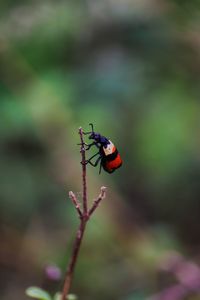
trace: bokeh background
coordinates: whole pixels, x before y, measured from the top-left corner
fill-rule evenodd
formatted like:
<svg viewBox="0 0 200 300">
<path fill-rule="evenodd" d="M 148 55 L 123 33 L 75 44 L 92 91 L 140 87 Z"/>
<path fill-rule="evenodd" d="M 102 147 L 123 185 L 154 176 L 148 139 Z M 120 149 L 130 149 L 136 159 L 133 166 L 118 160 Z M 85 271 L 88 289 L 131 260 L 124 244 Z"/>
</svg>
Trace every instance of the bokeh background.
<svg viewBox="0 0 200 300">
<path fill-rule="evenodd" d="M 108 136 L 117 145 L 124 162 L 123 167 L 111 175 L 104 172 L 99 176 L 97 168 L 88 167 L 88 185 L 90 205 L 103 184 L 107 187 L 107 197 L 89 222 L 75 273 L 72 290 L 82 300 L 200 299 L 200 198 L 200 124 L 199 120 L 200 110 L 200 0 L 138 0 L 36 1 L 15 1 L 1 0 L 0 7 L 0 112 L 1 118 L 0 137 L 0 299 L 5 300 L 27 299 L 24 292 L 27 287 L 33 285 L 47 289 L 52 293 L 62 288 L 62 277 L 56 281 L 51 280 L 46 271 L 48 265 L 56 265 L 64 274 L 79 221 L 75 210 L 68 197 L 68 191 L 73 190 L 81 200 L 81 176 L 78 129 L 81 125 L 86 131 L 90 122 L 94 123 L 96 131 Z"/>
</svg>

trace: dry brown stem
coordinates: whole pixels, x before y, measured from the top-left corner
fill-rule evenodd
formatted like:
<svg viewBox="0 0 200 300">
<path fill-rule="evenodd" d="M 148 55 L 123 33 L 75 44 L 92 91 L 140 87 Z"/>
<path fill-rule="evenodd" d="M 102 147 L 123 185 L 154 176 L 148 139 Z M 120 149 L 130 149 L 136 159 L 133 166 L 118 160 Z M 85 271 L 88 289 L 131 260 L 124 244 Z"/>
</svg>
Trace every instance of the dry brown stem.
<svg viewBox="0 0 200 300">
<path fill-rule="evenodd" d="M 87 185 L 86 168 L 87 166 L 85 152 L 86 152 L 84 139 L 83 138 L 83 131 L 80 126 L 79 132 L 81 143 L 81 147 L 80 151 L 81 155 L 82 175 L 82 184 L 83 194 L 82 200 L 83 206 L 83 210 L 81 210 L 81 206 L 77 199 L 75 194 L 71 191 L 69 192 L 69 196 L 76 209 L 80 219 L 80 223 L 73 246 L 72 253 L 68 266 L 65 277 L 64 282 L 62 294 L 62 300 L 66 300 L 71 286 L 74 270 L 77 260 L 80 249 L 81 244 L 85 230 L 87 222 L 100 203 L 105 197 L 106 188 L 101 186 L 101 191 L 98 197 L 94 201 L 92 206 L 89 210 L 88 208 Z"/>
</svg>

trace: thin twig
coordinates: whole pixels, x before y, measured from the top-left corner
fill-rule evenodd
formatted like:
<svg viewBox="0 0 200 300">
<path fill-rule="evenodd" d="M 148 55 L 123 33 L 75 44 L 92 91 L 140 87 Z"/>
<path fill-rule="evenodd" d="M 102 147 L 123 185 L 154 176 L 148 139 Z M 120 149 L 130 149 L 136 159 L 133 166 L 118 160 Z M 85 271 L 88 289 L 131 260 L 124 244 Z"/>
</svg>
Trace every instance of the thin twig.
<svg viewBox="0 0 200 300">
<path fill-rule="evenodd" d="M 79 129 L 79 133 L 81 141 L 81 148 L 80 152 L 81 152 L 82 159 L 81 164 L 82 162 L 82 176 L 83 192 L 83 212 L 84 216 L 87 216 L 87 191 L 86 174 L 86 167 L 85 148 L 85 144 L 83 138 L 83 131 L 81 127 Z"/>
<path fill-rule="evenodd" d="M 101 191 L 97 199 L 95 199 L 91 208 L 89 211 L 88 215 L 91 216 L 92 214 L 96 209 L 99 205 L 102 199 L 103 201 L 104 197 L 105 199 L 106 187 L 102 186 L 101 189 Z"/>
<path fill-rule="evenodd" d="M 72 253 L 71 259 L 69 263 L 65 278 L 64 283 L 62 294 L 62 300 L 66 300 L 71 286 L 73 274 L 77 259 L 81 244 L 83 236 L 85 230 L 86 222 L 88 222 L 83 220 L 85 219 L 82 219 L 80 223 L 79 228 L 77 232 L 76 237 L 73 248 Z"/>
<path fill-rule="evenodd" d="M 75 195 L 71 190 L 69 193 L 69 196 L 72 201 L 72 202 L 74 205 L 78 213 L 80 218 L 84 217 L 83 216 L 82 212 L 80 208 L 80 204 L 77 199 Z"/>
<path fill-rule="evenodd" d="M 82 159 L 81 161 L 82 165 L 82 173 L 83 195 L 83 214 L 80 210 L 79 211 L 80 207 L 77 207 L 76 203 L 77 203 L 76 198 L 73 192 L 70 193 L 70 197 L 75 205 L 79 214 L 80 218 L 80 223 L 79 228 L 77 232 L 74 244 L 70 261 L 67 270 L 64 281 L 64 284 L 62 294 L 62 300 L 66 300 L 66 298 L 69 293 L 70 288 L 71 286 L 73 274 L 77 259 L 81 244 L 82 240 L 85 230 L 86 224 L 88 220 L 87 203 L 87 193 L 86 172 L 86 167 L 85 150 L 85 146 L 83 138 L 83 132 L 81 126 L 79 129 L 79 133 L 81 141 L 81 149 L 80 151 Z"/>
<path fill-rule="evenodd" d="M 89 216 L 93 213 L 98 206 L 100 202 L 104 197 L 105 199 L 105 187 L 101 187 L 101 192 L 97 199 L 96 200 L 95 199 L 92 207 L 88 212 L 88 207 L 87 202 L 88 204 L 87 193 L 86 170 L 86 163 L 85 150 L 86 152 L 85 145 L 86 145 L 83 139 L 83 131 L 81 127 L 79 128 L 79 132 L 81 143 L 81 150 L 80 150 L 82 161 L 81 159 L 82 169 L 82 175 L 83 197 L 82 199 L 83 203 L 83 212 L 81 211 L 79 202 L 78 201 L 75 195 L 72 191 L 69 192 L 69 196 L 71 199 L 79 215 L 80 219 L 80 223 L 73 246 L 71 258 L 66 272 L 61 299 L 66 300 L 69 293 L 72 281 L 74 270 L 77 260 L 80 249 L 81 244 L 85 230 L 88 219 L 89 221 Z"/>
</svg>

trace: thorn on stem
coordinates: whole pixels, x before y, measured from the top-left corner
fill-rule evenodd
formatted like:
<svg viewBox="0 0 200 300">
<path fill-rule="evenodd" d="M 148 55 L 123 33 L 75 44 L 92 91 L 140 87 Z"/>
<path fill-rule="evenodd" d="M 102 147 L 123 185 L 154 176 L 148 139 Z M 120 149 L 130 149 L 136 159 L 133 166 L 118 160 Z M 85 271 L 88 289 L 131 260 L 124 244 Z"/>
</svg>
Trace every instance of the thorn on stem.
<svg viewBox="0 0 200 300">
<path fill-rule="evenodd" d="M 106 188 L 107 187 L 103 186 L 101 188 L 101 195 L 102 199 L 105 198 Z"/>
</svg>

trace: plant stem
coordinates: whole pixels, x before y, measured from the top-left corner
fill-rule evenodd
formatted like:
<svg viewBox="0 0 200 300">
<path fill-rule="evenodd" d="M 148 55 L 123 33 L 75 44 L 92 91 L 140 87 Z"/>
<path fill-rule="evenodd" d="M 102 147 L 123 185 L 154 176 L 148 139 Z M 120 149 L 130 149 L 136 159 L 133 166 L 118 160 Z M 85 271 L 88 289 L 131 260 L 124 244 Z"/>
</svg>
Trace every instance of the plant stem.
<svg viewBox="0 0 200 300">
<path fill-rule="evenodd" d="M 83 191 L 82 198 L 83 206 L 83 210 L 81 210 L 80 205 L 75 195 L 72 191 L 69 192 L 69 196 L 71 199 L 76 209 L 80 219 L 80 223 L 73 246 L 71 258 L 66 272 L 61 299 L 66 300 L 69 293 L 71 287 L 72 279 L 80 248 L 87 222 L 92 214 L 96 209 L 99 205 L 100 201 L 105 198 L 105 192 L 106 188 L 105 187 L 101 187 L 101 191 L 98 197 L 94 201 L 93 205 L 88 211 L 88 203 L 87 190 L 86 171 L 86 167 L 85 144 L 83 138 L 83 134 L 84 134 L 82 129 L 80 126 L 79 131 L 79 132 L 81 143 L 81 149 L 80 151 L 82 159 L 81 161 L 82 167 L 82 187 Z"/>
<path fill-rule="evenodd" d="M 81 152 L 82 159 L 81 164 L 82 162 L 82 176 L 83 192 L 83 213 L 84 217 L 86 217 L 88 213 L 87 208 L 87 190 L 86 173 L 86 169 L 85 148 L 85 144 L 83 138 L 83 131 L 81 127 L 79 129 L 79 133 L 81 141 L 81 148 L 80 152 Z"/>
<path fill-rule="evenodd" d="M 68 268 L 66 274 L 64 282 L 63 290 L 62 295 L 62 300 L 66 300 L 66 298 L 69 293 L 70 287 L 71 287 L 72 279 L 73 274 L 77 259 L 80 248 L 86 225 L 87 220 L 86 222 L 84 219 L 82 219 L 79 226 L 76 237 L 72 252 L 71 260 L 70 260 Z"/>
<path fill-rule="evenodd" d="M 80 219 L 82 219 L 83 215 L 83 214 L 80 208 L 80 204 L 77 199 L 75 195 L 71 190 L 69 193 L 69 198 L 71 198 L 72 202 L 74 205 L 79 215 Z"/>
<path fill-rule="evenodd" d="M 97 199 L 95 199 L 92 206 L 89 210 L 88 213 L 89 217 L 90 217 L 99 205 L 101 201 L 105 198 L 106 189 L 107 188 L 103 186 L 102 188 L 101 186 L 101 190 L 99 195 Z"/>
<path fill-rule="evenodd" d="M 66 298 L 69 293 L 70 288 L 71 286 L 73 274 L 76 263 L 82 240 L 85 230 L 86 224 L 88 220 L 87 196 L 87 190 L 86 173 L 86 169 L 85 148 L 85 144 L 83 138 L 83 132 L 81 126 L 79 129 L 79 133 L 81 141 L 81 149 L 80 151 L 82 159 L 81 161 L 82 165 L 82 174 L 83 196 L 83 214 L 78 208 L 78 212 L 80 217 L 80 223 L 76 236 L 72 252 L 72 254 L 67 270 L 64 281 L 64 284 L 62 294 L 62 300 L 66 300 Z M 73 198 L 72 192 L 70 194 L 73 202 L 76 206 L 76 200 L 77 199 Z"/>
</svg>

